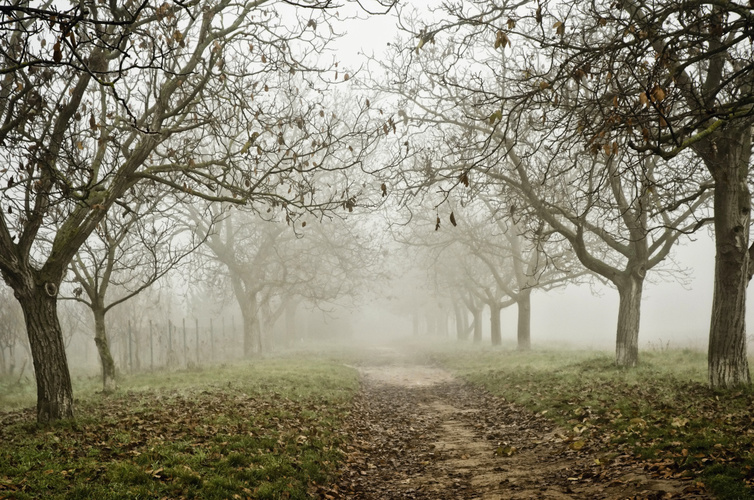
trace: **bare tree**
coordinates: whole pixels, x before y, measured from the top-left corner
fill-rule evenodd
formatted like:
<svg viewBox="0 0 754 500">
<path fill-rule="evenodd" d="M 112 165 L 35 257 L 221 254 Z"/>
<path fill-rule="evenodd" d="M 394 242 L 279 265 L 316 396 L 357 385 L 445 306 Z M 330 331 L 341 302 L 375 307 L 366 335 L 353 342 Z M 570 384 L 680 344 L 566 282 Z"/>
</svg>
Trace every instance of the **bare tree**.
<svg viewBox="0 0 754 500">
<path fill-rule="evenodd" d="M 5 76 L 0 84 L 0 157 L 3 165 L 0 175 L 0 271 L 22 305 L 33 355 L 38 394 L 37 417 L 40 423 L 73 416 L 72 390 L 57 312 L 58 289 L 71 259 L 109 211 L 136 185 L 147 183 L 210 200 L 232 203 L 271 203 L 276 209 L 346 202 L 339 191 L 315 190 L 322 171 L 346 169 L 358 140 L 345 145 L 341 139 L 349 133 L 343 119 L 325 112 L 317 101 L 280 120 L 275 113 L 292 101 L 279 98 L 308 83 L 320 91 L 336 69 L 317 67 L 314 61 L 332 35 L 328 27 L 335 13 L 330 4 L 313 1 L 294 4 L 267 2 L 239 3 L 229 0 L 210 3 L 182 2 L 153 4 L 79 3 L 64 12 L 56 12 L 51 1 L 38 9 L 24 4 L 0 9 L 0 70 Z M 318 139 L 294 150 L 286 141 L 290 129 L 319 131 Z M 366 132 L 361 128 L 349 131 L 356 136 Z"/>
<path fill-rule="evenodd" d="M 521 138 L 521 131 L 534 135 L 531 128 L 557 136 L 558 150 L 578 148 L 606 157 L 601 167 L 620 177 L 622 186 L 636 185 L 631 203 L 647 212 L 660 200 L 660 215 L 700 197 L 706 191 L 702 178 L 712 180 L 716 250 L 715 281 L 709 345 L 709 382 L 712 387 L 730 387 L 751 383 L 746 354 L 745 299 L 750 273 L 750 194 L 748 184 L 752 146 L 754 58 L 750 38 L 754 15 L 749 7 L 733 2 L 644 2 L 631 0 L 618 3 L 603 1 L 574 4 L 543 1 L 526 8 L 503 2 L 471 2 L 448 6 L 446 20 L 421 31 L 421 40 L 429 42 L 446 29 L 488 55 L 494 52 L 507 70 L 498 72 L 495 91 L 480 95 L 490 120 L 504 136 L 515 142 Z M 654 193 L 643 203 L 638 203 L 648 190 Z M 651 177 L 645 173 L 659 165 Z"/>
<path fill-rule="evenodd" d="M 304 301 L 316 306 L 335 301 L 344 297 L 355 297 L 379 272 L 376 265 L 381 250 L 367 236 L 357 231 L 354 224 L 338 217 L 319 219 L 310 216 L 286 223 L 275 219 L 267 221 L 252 214 L 235 211 L 226 216 L 208 238 L 202 266 L 213 280 L 223 275 L 229 281 L 244 320 L 244 353 L 248 356 L 268 348 L 264 341 L 266 333 L 282 314 L 294 315 L 297 303 Z M 200 221 L 198 214 L 194 213 L 195 220 Z"/>
<path fill-rule="evenodd" d="M 106 327 L 106 315 L 113 308 L 131 299 L 151 286 L 176 267 L 203 242 L 207 234 L 200 235 L 184 224 L 174 222 L 182 214 L 176 207 L 181 201 L 172 197 L 147 196 L 142 194 L 142 201 L 129 204 L 129 210 L 122 213 L 112 212 L 102 220 L 90 237 L 81 247 L 71 263 L 72 283 L 67 298 L 83 303 L 91 310 L 95 324 L 94 338 L 102 368 L 103 391 L 110 392 L 116 388 L 116 368 L 110 349 Z M 211 228 L 213 222 L 209 220 L 206 224 Z"/>
<path fill-rule="evenodd" d="M 472 2 L 461 5 L 447 5 L 446 19 L 422 28 L 414 25 L 421 47 L 411 40 L 391 60 L 390 74 L 395 76 L 388 89 L 402 99 L 400 111 L 406 119 L 408 146 L 418 149 L 429 134 L 435 150 L 424 149 L 415 155 L 424 158 L 423 167 L 400 175 L 409 186 L 419 187 L 444 183 L 446 191 L 462 187 L 473 191 L 490 190 L 490 184 L 498 184 L 498 205 L 510 220 L 534 218 L 546 224 L 569 242 L 584 267 L 616 286 L 620 297 L 616 344 L 616 364 L 629 367 L 637 364 L 641 293 L 647 271 L 661 264 L 681 235 L 698 229 L 704 222 L 704 210 L 711 195 L 709 179 L 688 156 L 670 161 L 643 157 L 627 147 L 629 139 L 604 141 L 598 130 L 595 141 L 585 146 L 584 128 L 575 117 L 582 112 L 579 99 L 586 87 L 581 78 L 569 74 L 568 85 L 556 94 L 547 76 L 556 71 L 555 58 L 541 58 L 525 40 L 511 48 L 510 30 L 522 30 L 533 20 L 532 35 L 541 38 L 542 27 L 534 18 L 520 21 L 521 14 L 503 4 Z M 548 44 L 563 44 L 556 26 L 553 33 L 547 32 Z"/>
<path fill-rule="evenodd" d="M 492 345 L 502 345 L 502 328 L 500 315 L 502 310 L 516 304 L 516 299 L 508 294 L 513 276 L 512 269 L 508 266 L 503 267 L 495 266 L 491 269 L 488 264 L 472 255 L 460 245 L 455 244 L 455 251 L 448 255 L 455 253 L 454 265 L 461 265 L 462 276 L 458 277 L 462 280 L 459 284 L 468 295 L 467 302 L 473 305 L 477 302 L 488 306 L 490 317 L 490 335 Z M 481 322 L 479 326 L 481 331 Z"/>
<path fill-rule="evenodd" d="M 486 210 L 481 216 L 492 220 L 460 219 L 461 230 L 457 238 L 475 258 L 479 259 L 488 269 L 500 289 L 515 302 L 518 310 L 517 333 L 517 345 L 519 350 L 529 350 L 531 346 L 531 293 L 536 290 L 546 291 L 579 282 L 586 272 L 578 263 L 572 250 L 556 237 L 557 233 L 540 220 L 532 231 L 526 228 L 523 220 L 518 220 L 514 217 L 502 217 L 492 200 L 483 200 Z M 469 229 L 464 228 L 464 223 L 469 224 Z M 500 273 L 506 269 L 508 273 Z"/>
<path fill-rule="evenodd" d="M 294 306 L 302 302 L 324 310 L 334 304 L 343 305 L 360 303 L 386 279 L 385 262 L 387 255 L 378 225 L 372 219 L 372 207 L 358 209 L 344 217 L 309 218 L 297 225 L 296 238 L 280 248 L 277 253 L 286 280 L 278 287 L 277 293 L 289 316 L 295 312 Z"/>
<path fill-rule="evenodd" d="M 457 219 L 454 211 L 451 219 L 456 226 L 441 232 L 441 217 L 426 218 L 430 208 L 417 210 L 410 223 L 393 229 L 393 235 L 397 242 L 410 248 L 413 262 L 425 270 L 426 289 L 423 307 L 427 316 L 428 329 L 436 334 L 437 326 L 446 324 L 447 307 L 436 308 L 437 304 L 449 301 L 454 304 L 461 302 L 472 306 L 471 311 L 480 315 L 483 308 L 480 303 L 489 307 L 491 319 L 491 341 L 494 346 L 502 343 L 500 316 L 501 310 L 517 303 L 507 292 L 512 288 L 513 274 L 511 264 L 507 259 L 491 263 L 492 269 L 469 249 L 464 239 L 470 238 L 473 231 L 460 211 Z M 481 321 L 476 321 L 475 330 L 481 340 Z"/>
</svg>

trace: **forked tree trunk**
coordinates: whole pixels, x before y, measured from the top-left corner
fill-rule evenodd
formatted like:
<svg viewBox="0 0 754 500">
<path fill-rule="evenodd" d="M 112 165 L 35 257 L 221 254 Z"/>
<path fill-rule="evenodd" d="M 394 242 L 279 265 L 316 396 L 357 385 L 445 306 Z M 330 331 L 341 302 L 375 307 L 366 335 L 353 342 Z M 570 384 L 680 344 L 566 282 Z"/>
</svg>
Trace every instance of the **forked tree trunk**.
<svg viewBox="0 0 754 500">
<path fill-rule="evenodd" d="M 491 342 L 493 346 L 497 346 L 502 344 L 501 324 L 500 320 L 501 308 L 500 306 L 494 304 L 490 304 L 490 308 L 491 322 L 490 324 L 491 328 Z"/>
<path fill-rule="evenodd" d="M 231 281 L 233 288 L 235 297 L 241 311 L 243 323 L 243 348 L 245 357 L 249 357 L 256 353 L 260 352 L 261 340 L 261 331 L 258 316 L 257 294 L 251 291 L 250 286 L 237 273 L 231 277 Z"/>
<path fill-rule="evenodd" d="M 749 239 L 751 203 L 747 180 L 750 159 L 751 127 L 746 127 L 741 130 L 731 130 L 709 147 L 707 158 L 715 159 L 714 164 L 708 163 L 715 180 L 714 203 L 715 237 L 716 252 L 713 301 L 709 339 L 708 362 L 709 385 L 713 388 L 731 388 L 751 383 L 747 357 L 745 317 L 749 264 Z"/>
<path fill-rule="evenodd" d="M 641 300 L 644 278 L 635 273 L 616 282 L 619 294 L 619 305 L 616 344 L 616 366 L 621 367 L 636 367 L 639 361 L 638 344 L 640 321 Z"/>
<path fill-rule="evenodd" d="M 471 310 L 473 318 L 473 343 L 482 343 L 483 328 L 482 321 L 483 308 L 475 308 Z"/>
<path fill-rule="evenodd" d="M 527 351 L 531 349 L 531 289 L 524 289 L 519 292 L 517 303 L 518 312 L 517 329 L 517 349 L 521 351 Z"/>
<path fill-rule="evenodd" d="M 57 287 L 48 282 L 47 286 L 39 285 L 20 294 L 16 292 L 23 311 L 35 370 L 37 389 L 37 419 L 39 423 L 47 423 L 62 419 L 70 419 L 74 417 L 71 379 L 69 374 L 63 337 L 57 314 Z"/>
<path fill-rule="evenodd" d="M 95 342 L 98 352 L 102 369 L 103 391 L 107 393 L 114 391 L 116 388 L 116 375 L 115 364 L 110 349 L 106 332 L 105 319 L 105 311 L 103 307 L 93 304 L 92 309 L 95 321 Z"/>
</svg>

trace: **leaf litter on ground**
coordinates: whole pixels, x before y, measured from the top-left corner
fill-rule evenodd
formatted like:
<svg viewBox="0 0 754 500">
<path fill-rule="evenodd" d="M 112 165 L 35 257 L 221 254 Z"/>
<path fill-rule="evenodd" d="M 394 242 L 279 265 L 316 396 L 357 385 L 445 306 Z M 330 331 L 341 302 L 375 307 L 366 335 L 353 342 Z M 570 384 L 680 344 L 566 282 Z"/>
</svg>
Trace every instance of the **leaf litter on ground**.
<svg viewBox="0 0 754 500">
<path fill-rule="evenodd" d="M 622 455 L 611 456 L 598 450 L 578 433 L 561 428 L 544 416 L 463 382 L 444 379 L 435 384 L 412 382 L 405 366 L 382 365 L 369 368 L 360 394 L 356 399 L 346 427 L 350 438 L 345 445 L 346 461 L 339 480 L 329 493 L 332 498 L 367 499 L 425 499 L 562 498 L 567 495 L 577 498 L 711 498 L 692 480 L 680 478 L 668 479 L 657 477 L 630 456 Z M 386 376 L 374 377 L 375 370 L 400 372 L 391 384 Z"/>
<path fill-rule="evenodd" d="M 167 373 L 150 375 L 159 389 L 121 390 L 112 395 L 90 396 L 78 402 L 79 419 L 46 427 L 34 425 L 32 409 L 0 414 L 0 498 L 38 498 L 41 493 L 50 498 L 309 498 L 313 488 L 327 483 L 341 457 L 342 438 L 338 430 L 358 386 L 354 372 L 335 363 L 257 360 L 254 365 L 203 370 L 203 383 L 184 384 L 197 373 Z M 128 380 L 132 385 L 146 381 Z M 175 383 L 164 380 L 175 377 Z"/>
</svg>

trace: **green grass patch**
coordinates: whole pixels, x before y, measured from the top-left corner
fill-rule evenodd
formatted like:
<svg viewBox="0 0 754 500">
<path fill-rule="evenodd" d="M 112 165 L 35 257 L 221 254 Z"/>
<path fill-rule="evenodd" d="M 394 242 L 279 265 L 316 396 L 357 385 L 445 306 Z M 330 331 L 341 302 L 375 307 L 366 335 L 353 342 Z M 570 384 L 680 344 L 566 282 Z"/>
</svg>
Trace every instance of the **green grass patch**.
<svg viewBox="0 0 754 500">
<path fill-rule="evenodd" d="M 467 380 L 511 401 L 522 405 L 553 420 L 575 436 L 608 455 L 629 454 L 670 476 L 692 476 L 703 480 L 710 491 L 722 498 L 754 499 L 754 424 L 754 390 L 712 391 L 706 387 L 706 354 L 690 350 L 669 350 L 642 352 L 640 367 L 633 369 L 618 369 L 611 354 L 592 351 L 544 351 L 520 352 L 504 350 L 486 350 L 466 347 L 458 351 L 436 350 L 431 354 L 435 361 L 453 370 Z"/>
<path fill-rule="evenodd" d="M 31 409 L 0 413 L 0 498 L 87 498 L 110 499 L 135 498 L 308 498 L 313 484 L 327 483 L 341 458 L 341 437 L 337 431 L 359 386 L 357 372 L 338 363 L 299 357 L 282 359 L 266 359 L 198 370 L 144 374 L 123 378 L 116 393 L 103 396 L 94 382 L 82 381 L 77 395 L 77 420 L 44 427 L 33 424 L 34 414 Z"/>
</svg>

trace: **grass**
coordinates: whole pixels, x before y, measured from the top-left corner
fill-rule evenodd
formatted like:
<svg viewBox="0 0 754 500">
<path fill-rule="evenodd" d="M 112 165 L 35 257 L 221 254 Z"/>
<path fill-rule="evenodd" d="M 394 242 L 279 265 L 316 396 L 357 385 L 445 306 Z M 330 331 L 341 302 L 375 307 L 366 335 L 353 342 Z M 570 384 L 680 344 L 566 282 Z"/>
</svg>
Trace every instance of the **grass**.
<svg viewBox="0 0 754 500">
<path fill-rule="evenodd" d="M 0 414 L 0 498 L 101 498 L 309 498 L 328 482 L 342 457 L 340 426 L 359 384 L 356 371 L 343 365 L 396 363 L 394 352 L 343 347 L 329 351 L 290 354 L 277 358 L 203 369 L 135 375 L 123 378 L 116 394 L 99 394 L 99 379 L 75 379 L 78 419 L 43 428 L 34 424 L 32 383 L 0 383 L 0 404 L 19 409 Z M 411 345 L 412 355 L 398 360 L 407 364 L 438 362 L 473 383 L 549 418 L 567 430 L 568 438 L 584 442 L 584 448 L 606 457 L 629 455 L 664 477 L 693 477 L 721 498 L 753 499 L 754 477 L 754 391 L 712 391 L 706 387 L 706 355 L 696 351 L 667 349 L 643 352 L 641 366 L 627 371 L 615 368 L 612 355 L 596 351 L 535 351 L 522 353 L 506 348 L 491 349 L 453 343 L 431 349 Z"/>
<path fill-rule="evenodd" d="M 434 360 L 451 369 L 467 380 L 509 400 L 548 417 L 569 431 L 573 439 L 583 440 L 592 450 L 603 451 L 608 455 L 628 454 L 647 463 L 648 467 L 668 477 L 691 476 L 703 481 L 709 490 L 721 498 L 754 499 L 754 458 L 751 453 L 754 448 L 754 392 L 750 389 L 739 391 L 712 391 L 706 387 L 706 354 L 690 350 L 668 350 L 643 352 L 640 366 L 634 369 L 617 369 L 610 354 L 591 351 L 535 351 L 522 353 L 514 351 L 466 348 L 460 351 L 435 350 L 432 355 Z"/>
<path fill-rule="evenodd" d="M 105 396 L 97 393 L 97 380 L 77 381 L 77 420 L 44 427 L 34 424 L 34 411 L 29 409 L 0 413 L 0 498 L 87 498 L 110 499 L 143 498 L 309 498 L 313 489 L 329 480 L 341 458 L 339 427 L 359 384 L 356 372 L 337 363 L 299 358 L 255 360 L 250 364 L 236 364 L 200 370 L 136 375 L 122 379 L 117 393 Z M 23 402 L 24 391 L 18 389 L 11 401 Z"/>
</svg>

